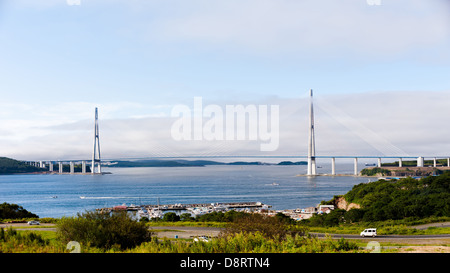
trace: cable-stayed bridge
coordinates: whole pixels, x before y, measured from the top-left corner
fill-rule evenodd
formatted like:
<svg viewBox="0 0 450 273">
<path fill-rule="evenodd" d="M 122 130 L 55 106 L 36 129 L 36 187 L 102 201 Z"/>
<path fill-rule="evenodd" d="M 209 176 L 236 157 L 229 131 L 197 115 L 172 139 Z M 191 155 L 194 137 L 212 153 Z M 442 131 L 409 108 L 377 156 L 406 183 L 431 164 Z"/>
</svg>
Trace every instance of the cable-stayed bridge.
<svg viewBox="0 0 450 273">
<path fill-rule="evenodd" d="M 312 90 L 310 90 L 309 119 L 309 124 L 308 131 L 309 135 L 308 142 L 308 155 L 227 155 L 223 154 L 185 155 L 159 155 L 135 158 L 119 158 L 103 159 L 103 161 L 131 160 L 172 159 L 240 159 L 245 158 L 249 159 L 253 158 L 258 159 L 307 159 L 307 176 L 317 176 L 317 170 L 316 159 L 331 159 L 331 175 L 336 175 L 336 159 L 352 159 L 354 163 L 354 175 L 358 175 L 358 159 L 378 159 L 377 167 L 381 167 L 381 159 L 398 159 L 398 166 L 403 167 L 403 160 L 416 160 L 416 167 L 424 167 L 425 158 L 433 160 L 433 166 L 437 168 L 437 160 L 442 158 L 447 159 L 447 167 L 450 167 L 450 156 L 437 156 L 431 155 L 425 156 L 419 155 L 415 156 L 407 155 L 382 155 L 384 156 L 377 155 L 373 156 L 367 155 L 358 156 L 354 155 L 316 155 L 315 148 L 315 132 L 314 119 L 313 96 Z M 90 174 L 101 174 L 101 166 L 100 145 L 98 123 L 98 116 L 97 107 L 95 110 L 94 144 L 92 158 L 82 160 L 78 159 L 52 160 L 24 161 L 31 165 L 48 169 L 48 171 L 58 173 L 75 173 L 75 165 L 80 165 L 81 169 L 80 173 L 87 174 L 87 165 L 90 161 Z M 69 164 L 69 172 L 64 172 L 63 166 Z"/>
</svg>

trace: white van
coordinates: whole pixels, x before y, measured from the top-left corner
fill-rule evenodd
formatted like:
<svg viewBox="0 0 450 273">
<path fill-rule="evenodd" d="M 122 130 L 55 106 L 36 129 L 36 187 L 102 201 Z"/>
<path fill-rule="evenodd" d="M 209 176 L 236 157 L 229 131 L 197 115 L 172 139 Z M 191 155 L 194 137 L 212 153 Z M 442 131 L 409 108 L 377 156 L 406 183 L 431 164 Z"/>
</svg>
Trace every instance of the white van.
<svg viewBox="0 0 450 273">
<path fill-rule="evenodd" d="M 360 233 L 360 236 L 364 237 L 366 236 L 370 236 L 374 237 L 377 236 L 376 228 L 370 228 L 366 229 Z"/>
</svg>

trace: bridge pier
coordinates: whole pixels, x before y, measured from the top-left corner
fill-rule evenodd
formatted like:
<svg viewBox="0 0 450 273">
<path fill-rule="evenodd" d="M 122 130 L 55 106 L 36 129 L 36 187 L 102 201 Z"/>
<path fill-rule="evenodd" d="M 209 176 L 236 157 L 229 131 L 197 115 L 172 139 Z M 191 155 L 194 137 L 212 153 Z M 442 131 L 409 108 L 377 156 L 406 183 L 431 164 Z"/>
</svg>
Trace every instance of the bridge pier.
<svg viewBox="0 0 450 273">
<path fill-rule="evenodd" d="M 336 158 L 332 157 L 332 175 L 336 175 L 336 169 L 335 166 L 336 168 L 335 163 L 335 159 Z"/>
<path fill-rule="evenodd" d="M 433 160 L 433 165 L 436 169 L 437 165 L 437 161 L 436 156 Z"/>
<path fill-rule="evenodd" d="M 424 167 L 424 158 L 420 156 L 420 157 L 417 158 L 417 167 Z"/>
<path fill-rule="evenodd" d="M 59 168 L 58 172 L 60 173 L 58 174 L 62 174 L 63 172 L 63 167 L 62 162 L 58 162 Z"/>
<path fill-rule="evenodd" d="M 378 158 L 378 162 L 377 167 L 381 168 L 382 164 L 381 163 L 381 158 Z"/>
<path fill-rule="evenodd" d="M 399 158 L 399 167 L 402 167 L 402 158 Z"/>
<path fill-rule="evenodd" d="M 357 176 L 358 174 L 358 159 L 356 156 L 354 159 L 354 175 Z"/>
<path fill-rule="evenodd" d="M 53 172 L 53 164 L 50 160 L 50 162 L 48 162 L 49 168 L 49 172 Z"/>
<path fill-rule="evenodd" d="M 82 163 L 82 174 L 85 174 L 86 172 L 86 161 L 83 160 Z"/>
<path fill-rule="evenodd" d="M 450 167 L 450 158 L 447 158 L 447 167 Z"/>
<path fill-rule="evenodd" d="M 74 174 L 74 162 L 72 161 L 70 161 L 69 165 L 70 163 L 70 174 Z"/>
</svg>

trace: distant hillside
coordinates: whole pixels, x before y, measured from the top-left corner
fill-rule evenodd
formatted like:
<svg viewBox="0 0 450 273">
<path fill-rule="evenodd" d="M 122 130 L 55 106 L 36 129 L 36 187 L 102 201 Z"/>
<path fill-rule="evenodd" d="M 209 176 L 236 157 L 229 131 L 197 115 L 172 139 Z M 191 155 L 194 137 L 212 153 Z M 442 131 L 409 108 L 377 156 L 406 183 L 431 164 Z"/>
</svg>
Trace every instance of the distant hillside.
<svg viewBox="0 0 450 273">
<path fill-rule="evenodd" d="M 278 165 L 307 165 L 307 162 L 305 161 L 294 162 L 288 161 L 283 161 L 277 164 Z"/>
<path fill-rule="evenodd" d="M 284 161 L 277 164 L 266 163 L 262 162 L 248 162 L 240 161 L 227 163 L 207 160 L 138 160 L 134 161 L 112 161 L 106 166 L 111 167 L 190 167 L 194 166 L 199 167 L 209 165 L 306 165 L 307 163 L 302 161 L 298 162 Z"/>
<path fill-rule="evenodd" d="M 5 157 L 0 157 L 0 174 L 7 174 L 26 173 L 41 172 L 46 170 L 37 167 L 31 166 L 23 162 Z"/>
<path fill-rule="evenodd" d="M 188 164 L 184 162 L 180 162 L 172 160 L 141 160 L 137 161 L 114 161 L 109 164 L 108 167 L 181 167 L 200 166 L 204 166 L 203 164 L 199 164 L 195 163 Z"/>
</svg>

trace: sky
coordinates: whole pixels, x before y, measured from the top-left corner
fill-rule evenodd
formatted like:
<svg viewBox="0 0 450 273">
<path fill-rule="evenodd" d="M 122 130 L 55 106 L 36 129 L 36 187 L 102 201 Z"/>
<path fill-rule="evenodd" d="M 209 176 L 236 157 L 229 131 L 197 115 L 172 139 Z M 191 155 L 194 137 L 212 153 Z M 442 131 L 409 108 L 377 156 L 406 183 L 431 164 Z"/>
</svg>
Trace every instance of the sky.
<svg viewBox="0 0 450 273">
<path fill-rule="evenodd" d="M 0 8 L 0 155 L 25 160 L 89 159 L 92 155 L 94 128 L 94 108 L 98 107 L 102 158 L 126 158 L 160 156 L 210 155 L 307 155 L 309 90 L 314 89 L 316 153 L 320 155 L 450 156 L 450 43 L 450 2 L 443 0 L 152 0 L 2 0 Z M 277 146 L 269 151 L 261 151 L 261 144 L 268 141 L 260 131 L 255 131 L 256 139 L 174 139 L 173 128 L 182 116 L 172 113 L 178 104 L 193 110 L 195 98 L 201 98 L 203 109 L 212 105 L 224 113 L 228 105 L 256 106 L 258 118 L 263 116 L 259 106 L 278 106 Z M 203 125 L 211 120 L 203 115 Z"/>
</svg>

